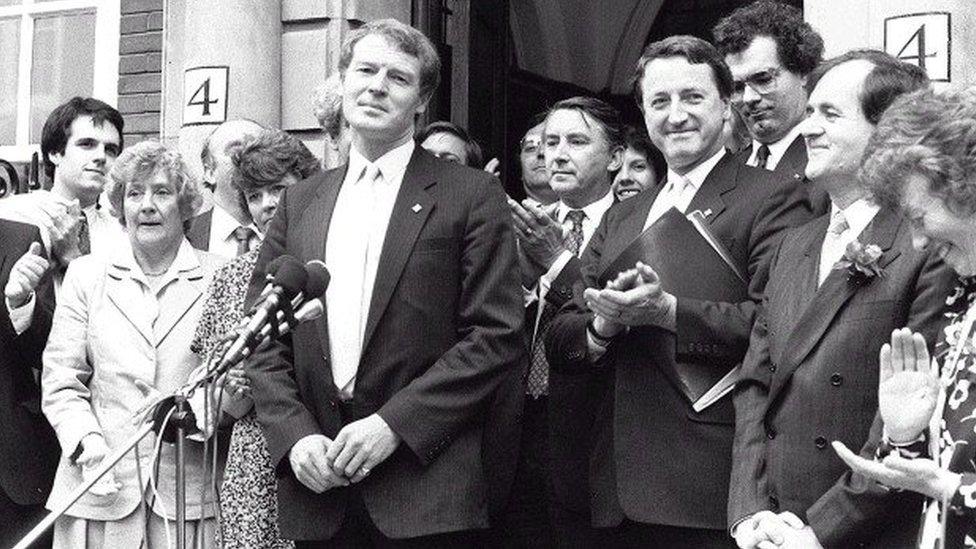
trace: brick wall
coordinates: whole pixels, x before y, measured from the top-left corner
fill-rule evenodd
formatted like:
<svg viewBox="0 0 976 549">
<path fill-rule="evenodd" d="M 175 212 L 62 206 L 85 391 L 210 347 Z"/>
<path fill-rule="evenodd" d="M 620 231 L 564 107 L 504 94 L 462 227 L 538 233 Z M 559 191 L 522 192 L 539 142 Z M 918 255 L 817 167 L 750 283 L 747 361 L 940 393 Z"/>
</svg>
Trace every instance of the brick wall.
<svg viewBox="0 0 976 549">
<path fill-rule="evenodd" d="M 160 134 L 160 104 L 162 53 L 163 0 L 123 0 L 121 4 L 120 51 L 118 94 L 118 108 L 125 120 L 124 140 L 127 146 L 149 138 L 158 138 Z"/>
</svg>

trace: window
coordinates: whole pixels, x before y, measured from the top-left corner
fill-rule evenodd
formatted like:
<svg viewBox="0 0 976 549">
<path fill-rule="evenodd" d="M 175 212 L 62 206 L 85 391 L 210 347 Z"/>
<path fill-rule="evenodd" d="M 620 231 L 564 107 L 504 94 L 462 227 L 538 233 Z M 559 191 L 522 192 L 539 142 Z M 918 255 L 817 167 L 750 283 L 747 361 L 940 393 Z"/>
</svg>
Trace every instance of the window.
<svg viewBox="0 0 976 549">
<path fill-rule="evenodd" d="M 120 21 L 120 0 L 0 0 L 0 158 L 15 162 L 27 162 L 32 152 L 40 151 L 41 130 L 47 116 L 53 108 L 75 95 L 96 97 L 113 105 L 117 103 Z"/>
</svg>

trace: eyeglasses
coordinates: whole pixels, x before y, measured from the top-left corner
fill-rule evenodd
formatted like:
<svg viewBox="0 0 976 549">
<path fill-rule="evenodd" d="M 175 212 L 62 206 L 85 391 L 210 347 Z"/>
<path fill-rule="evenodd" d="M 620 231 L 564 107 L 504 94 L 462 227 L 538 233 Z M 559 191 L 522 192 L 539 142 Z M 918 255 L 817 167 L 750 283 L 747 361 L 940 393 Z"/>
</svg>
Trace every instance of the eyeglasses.
<svg viewBox="0 0 976 549">
<path fill-rule="evenodd" d="M 781 73 L 779 69 L 771 67 L 748 76 L 745 80 L 737 80 L 733 82 L 733 87 L 732 100 L 741 100 L 744 94 L 747 85 L 758 94 L 765 95 L 770 93 L 776 90 L 779 78 Z"/>
</svg>

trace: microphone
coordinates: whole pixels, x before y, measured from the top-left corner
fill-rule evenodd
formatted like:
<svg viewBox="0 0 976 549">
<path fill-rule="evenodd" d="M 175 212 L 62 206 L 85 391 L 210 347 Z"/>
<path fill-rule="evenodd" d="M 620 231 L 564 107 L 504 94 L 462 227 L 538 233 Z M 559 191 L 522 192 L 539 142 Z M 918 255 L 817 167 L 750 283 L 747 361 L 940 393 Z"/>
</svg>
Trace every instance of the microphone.
<svg viewBox="0 0 976 549">
<path fill-rule="evenodd" d="M 248 321 L 221 359 L 216 369 L 219 371 L 242 360 L 248 347 L 253 347 L 260 339 L 261 331 L 279 311 L 282 299 L 290 300 L 298 297 L 308 280 L 308 275 L 304 266 L 295 257 L 284 255 L 269 263 L 267 269 L 269 281 L 262 293 L 263 298 L 256 303 L 248 316 Z"/>
</svg>

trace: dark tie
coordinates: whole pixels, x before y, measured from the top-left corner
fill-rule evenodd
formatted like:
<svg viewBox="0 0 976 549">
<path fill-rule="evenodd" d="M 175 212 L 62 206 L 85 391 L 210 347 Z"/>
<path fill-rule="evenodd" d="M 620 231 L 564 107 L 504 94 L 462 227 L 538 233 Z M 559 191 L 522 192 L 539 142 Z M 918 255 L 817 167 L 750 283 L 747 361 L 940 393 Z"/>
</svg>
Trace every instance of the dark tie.
<svg viewBox="0 0 976 549">
<path fill-rule="evenodd" d="M 549 365 L 545 355 L 544 338 L 557 311 L 556 307 L 546 302 L 540 303 L 542 310 L 532 346 L 531 361 L 527 384 L 527 393 L 534 398 L 548 394 Z M 578 257 L 582 245 L 583 239 L 582 223 L 585 216 L 583 210 L 571 210 L 567 215 L 567 220 L 572 223 L 569 231 L 565 238 L 564 243 L 567 249 Z"/>
<path fill-rule="evenodd" d="M 78 238 L 79 236 L 79 250 L 82 255 L 88 255 L 91 251 L 90 232 L 87 217 L 82 213 L 79 217 L 78 221 L 79 227 Z"/>
<path fill-rule="evenodd" d="M 240 256 L 250 251 L 250 243 L 255 234 L 253 230 L 250 227 L 240 226 L 234 230 L 234 237 L 237 242 L 237 256 Z"/>
<path fill-rule="evenodd" d="M 762 144 L 757 150 L 756 159 L 756 167 L 766 169 L 769 157 L 771 152 L 769 148 L 766 144 Z"/>
</svg>

